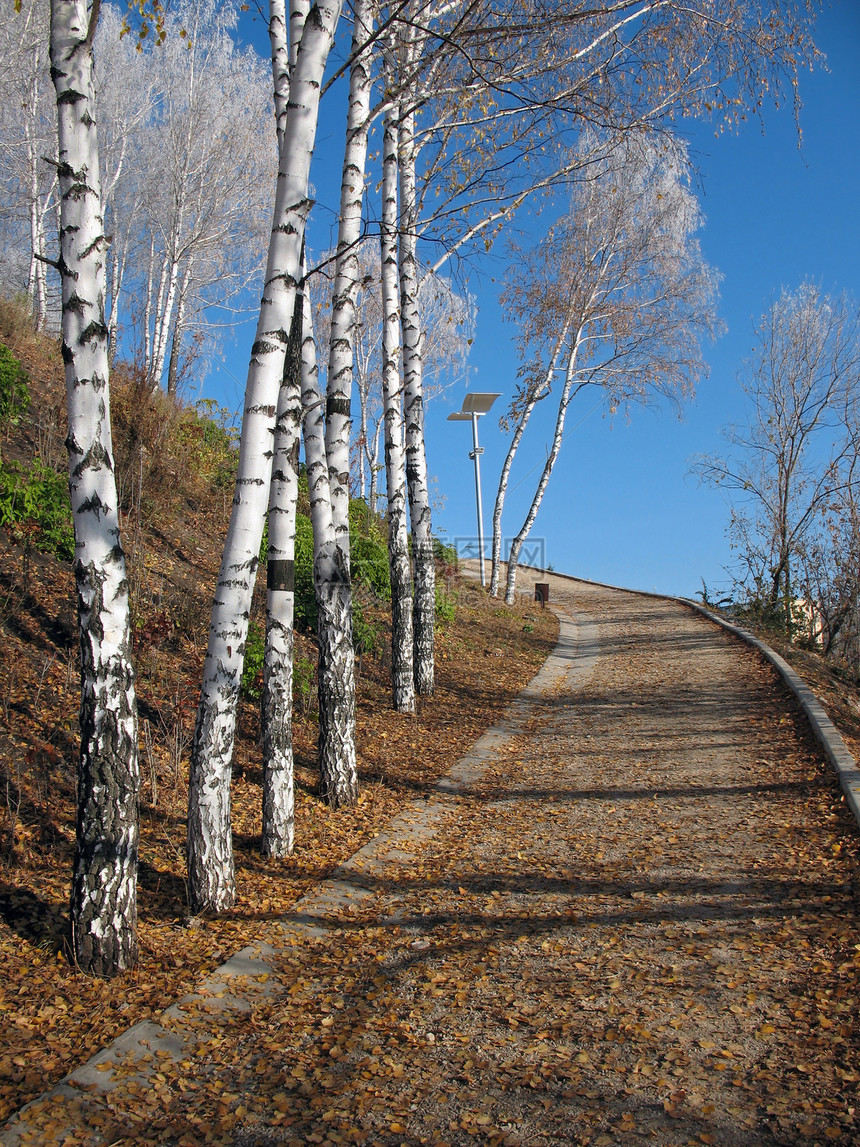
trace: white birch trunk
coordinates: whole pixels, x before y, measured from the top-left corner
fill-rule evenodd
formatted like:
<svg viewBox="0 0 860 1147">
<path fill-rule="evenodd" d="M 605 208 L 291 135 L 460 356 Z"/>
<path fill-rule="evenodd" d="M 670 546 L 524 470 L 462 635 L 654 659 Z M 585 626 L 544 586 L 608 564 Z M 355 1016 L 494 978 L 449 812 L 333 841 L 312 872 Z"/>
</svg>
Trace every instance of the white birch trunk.
<svg viewBox="0 0 860 1147">
<path fill-rule="evenodd" d="M 290 61 L 285 0 L 269 0 L 269 33 L 271 48 L 272 72 L 277 141 L 279 150 L 282 146 L 287 116 L 290 82 Z"/>
<path fill-rule="evenodd" d="M 422 360 L 423 335 L 418 300 L 418 270 L 416 256 L 418 213 L 415 172 L 416 156 L 413 112 L 401 110 L 399 148 L 400 194 L 400 256 L 401 320 L 403 335 L 404 406 L 406 433 L 406 471 L 412 532 L 412 555 L 414 575 L 414 606 L 413 610 L 415 687 L 419 695 L 426 696 L 434 692 L 435 573 L 425 447 Z"/>
<path fill-rule="evenodd" d="M 536 387 L 521 413 L 501 471 L 493 515 L 492 564 L 490 586 L 490 595 L 497 598 L 499 588 L 502 538 L 501 533 L 502 515 L 510 471 L 520 443 L 535 406 L 549 391 L 558 360 L 572 321 L 572 316 L 569 316 L 561 333 L 556 340 L 549 366 L 540 384 Z"/>
<path fill-rule="evenodd" d="M 373 449 L 370 461 L 369 505 L 372 513 L 377 513 L 378 493 L 378 478 L 381 468 L 379 461 L 380 437 L 382 427 L 381 423 L 377 423 L 373 443 Z"/>
<path fill-rule="evenodd" d="M 346 139 L 342 175 L 336 269 L 333 295 L 325 427 L 325 449 L 333 540 L 324 529 L 317 553 L 317 528 L 314 522 L 315 550 L 314 566 L 320 660 L 318 678 L 320 721 L 318 755 L 321 796 L 334 807 L 349 805 L 358 798 L 354 743 L 354 659 L 352 647 L 352 614 L 349 566 L 349 458 L 351 423 L 350 410 L 353 367 L 353 345 L 356 320 L 355 303 L 359 280 L 358 243 L 360 236 L 372 82 L 372 49 L 368 42 L 374 16 L 373 0 L 360 0 L 354 5 L 353 60 L 351 67 Z"/>
<path fill-rule="evenodd" d="M 110 253 L 111 275 L 110 302 L 110 311 L 108 323 L 108 349 L 109 363 L 113 363 L 117 349 L 118 335 L 119 300 L 121 288 L 123 265 L 123 258 L 118 254 L 116 246 L 112 246 Z"/>
<path fill-rule="evenodd" d="M 302 298 L 299 294 L 295 305 L 278 404 L 268 516 L 267 593 L 265 652 L 261 711 L 263 765 L 262 838 L 261 852 L 266 857 L 283 857 L 292 853 L 294 841 L 294 779 L 292 733 L 292 703 L 295 539 L 301 411 L 302 331 Z"/>
<path fill-rule="evenodd" d="M 158 311 L 156 315 L 156 327 L 151 374 L 151 381 L 153 388 L 159 386 L 163 377 L 171 324 L 176 297 L 179 273 L 179 266 L 176 260 L 165 260 L 165 264 L 170 269 L 164 277 L 164 290 L 160 292 Z"/>
<path fill-rule="evenodd" d="M 166 389 L 168 396 L 177 400 L 179 362 L 183 336 L 185 328 L 185 317 L 188 295 L 191 285 L 194 266 L 194 255 L 189 255 L 187 259 L 181 282 L 177 294 L 176 316 L 171 341 L 171 352 L 168 364 Z"/>
<path fill-rule="evenodd" d="M 381 259 L 383 318 L 383 363 L 382 368 L 388 513 L 388 544 L 392 605 L 392 683 L 393 705 L 397 712 L 413 712 L 415 707 L 414 686 L 411 570 L 408 546 L 406 478 L 404 450 L 403 395 L 400 366 L 400 319 L 398 303 L 399 285 L 397 244 L 397 222 L 398 132 L 396 120 L 398 108 L 389 108 L 385 119 L 383 145 L 383 170 L 381 236 Z"/>
<path fill-rule="evenodd" d="M 535 521 L 543 496 L 559 452 L 563 436 L 566 411 L 571 398 L 571 392 L 576 376 L 576 361 L 585 328 L 580 327 L 574 345 L 569 354 L 564 386 L 560 397 L 553 442 L 539 480 L 532 503 L 522 527 L 512 543 L 508 561 L 505 600 L 506 604 L 513 605 L 515 598 L 516 574 L 518 566 L 518 559 L 524 542 Z M 577 386 L 574 394 L 581 388 Z"/>
<path fill-rule="evenodd" d="M 306 465 L 314 543 L 314 583 L 317 608 L 319 728 L 318 757 L 321 796 L 335 808 L 354 804 L 358 796 L 358 781 L 354 742 L 355 716 L 354 663 L 348 559 L 339 542 L 335 528 L 330 491 L 329 467 L 325 439 L 325 401 L 320 395 L 309 295 L 304 300 L 304 334 L 302 352 L 302 402 Z"/>
<path fill-rule="evenodd" d="M 81 736 L 75 854 L 70 906 L 73 953 L 77 966 L 92 974 L 109 976 L 133 966 L 136 960 L 136 883 L 138 840 L 138 773 L 137 714 L 130 649 L 128 587 L 120 536 L 110 428 L 107 331 L 104 314 L 106 241 L 103 226 L 92 74 L 92 54 L 85 0 L 51 0 L 51 62 L 58 107 L 62 312 L 62 345 L 68 402 L 70 491 L 75 527 L 75 569 L 81 648 Z"/>
<path fill-rule="evenodd" d="M 30 217 L 31 247 L 30 268 L 28 282 L 28 301 L 37 331 L 44 330 L 47 314 L 47 295 L 43 216 L 39 186 L 39 165 L 42 157 L 37 155 L 28 118 L 26 129 L 28 149 L 28 162 L 30 170 Z"/>
<path fill-rule="evenodd" d="M 301 253 L 307 212 L 309 171 L 316 133 L 321 82 L 340 12 L 340 0 L 315 4 L 308 15 L 291 80 L 291 94 L 281 153 L 274 217 L 261 310 L 248 373 L 236 489 L 212 613 L 209 641 L 191 757 L 189 784 L 188 847 L 189 892 L 193 911 L 218 911 L 232 906 L 235 896 L 231 827 L 230 780 L 237 705 L 249 614 L 268 499 L 276 411 L 297 284 L 301 274 Z"/>
<path fill-rule="evenodd" d="M 153 235 L 150 240 L 150 250 L 147 271 L 147 275 L 144 310 L 143 335 L 144 340 L 143 351 L 143 373 L 148 376 L 149 366 L 151 361 L 152 349 L 151 329 L 153 294 L 153 282 L 155 255 L 155 240 Z"/>
<path fill-rule="evenodd" d="M 359 495 L 362 499 L 366 499 L 367 489 L 367 468 L 366 464 L 368 452 L 367 428 L 368 424 L 366 403 L 362 395 L 360 403 L 360 420 L 358 444 L 359 488 Z M 363 394 L 360 389 L 360 396 Z"/>
<path fill-rule="evenodd" d="M 369 42 L 375 15 L 375 0 L 358 0 L 354 6 L 354 30 L 351 49 L 356 56 L 351 66 L 347 129 L 342 175 L 335 283 L 333 288 L 326 414 L 326 445 L 329 462 L 332 507 L 338 542 L 349 558 L 349 489 L 351 414 L 356 300 L 360 274 L 358 245 L 360 237 L 372 83 L 372 46 Z"/>
<path fill-rule="evenodd" d="M 150 356 L 146 363 L 146 372 L 149 383 L 154 389 L 159 383 L 155 365 L 160 351 L 160 340 L 164 302 L 169 274 L 169 261 L 166 256 L 162 256 L 158 285 L 154 295 L 153 308 L 153 328 L 150 343 Z"/>
</svg>

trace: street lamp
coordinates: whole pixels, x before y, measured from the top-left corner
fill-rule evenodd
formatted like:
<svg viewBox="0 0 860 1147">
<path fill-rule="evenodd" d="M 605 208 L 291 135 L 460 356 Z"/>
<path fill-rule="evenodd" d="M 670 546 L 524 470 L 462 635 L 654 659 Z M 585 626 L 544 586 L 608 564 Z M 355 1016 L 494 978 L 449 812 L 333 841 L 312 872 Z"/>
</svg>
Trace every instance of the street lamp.
<svg viewBox="0 0 860 1147">
<path fill-rule="evenodd" d="M 472 425 L 473 449 L 468 456 L 474 460 L 480 570 L 481 585 L 485 587 L 483 522 L 482 517 L 482 504 L 479 460 L 483 450 L 478 443 L 478 418 L 488 412 L 500 393 L 470 392 L 464 398 L 462 411 L 448 415 L 448 421 L 469 421 Z"/>
</svg>

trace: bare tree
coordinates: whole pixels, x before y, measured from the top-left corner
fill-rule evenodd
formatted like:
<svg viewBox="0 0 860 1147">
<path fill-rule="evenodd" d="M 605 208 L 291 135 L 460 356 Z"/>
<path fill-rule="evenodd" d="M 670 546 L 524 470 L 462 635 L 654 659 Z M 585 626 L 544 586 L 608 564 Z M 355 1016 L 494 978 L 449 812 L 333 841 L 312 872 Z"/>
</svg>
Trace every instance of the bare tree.
<svg viewBox="0 0 860 1147">
<path fill-rule="evenodd" d="M 493 584 L 498 585 L 502 509 L 511 462 L 535 405 L 555 390 L 559 405 L 551 445 L 526 518 L 511 545 L 505 599 L 513 602 L 519 551 L 534 522 L 563 441 L 566 411 L 573 397 L 585 387 L 601 387 L 609 410 L 659 395 L 679 398 L 691 392 L 696 378 L 705 370 L 700 341 L 715 332 L 716 276 L 703 261 L 695 235 L 702 221 L 696 199 L 689 187 L 686 147 L 669 136 L 630 132 L 609 147 L 591 132 L 586 135 L 580 148 L 590 167 L 589 175 L 575 186 L 567 213 L 525 259 L 507 288 L 503 302 L 522 323 L 525 349 L 536 353 L 522 371 L 522 381 L 507 416 L 517 429 L 501 476 L 494 514 Z"/>
<path fill-rule="evenodd" d="M 165 18 L 165 42 L 145 53 L 157 92 L 143 137 L 146 144 L 144 171 L 138 175 L 133 211 L 136 227 L 151 239 L 151 256 L 136 278 L 136 294 L 146 302 L 138 308 L 139 356 L 152 385 L 164 384 L 175 392 L 181 354 L 193 353 L 200 342 L 187 336 L 204 327 L 211 342 L 216 329 L 206 310 L 214 304 L 222 314 L 262 272 L 267 221 L 271 213 L 271 189 L 278 157 L 269 119 L 273 80 L 257 54 L 237 48 L 230 33 L 237 14 L 211 0 L 181 5 Z"/>
<path fill-rule="evenodd" d="M 56 169 L 43 158 L 54 154 L 57 129 L 56 100 L 49 73 L 48 27 L 50 3 L 46 0 L 26 0 L 16 18 L 0 21 L 0 178 L 4 207 L 0 229 L 0 267 L 7 288 L 25 291 L 37 329 L 44 329 L 49 319 L 49 289 L 47 256 L 56 254 L 58 194 Z M 57 328 L 57 289 L 53 293 L 53 329 Z"/>
<path fill-rule="evenodd" d="M 790 630 L 793 601 L 804 588 L 797 578 L 804 554 L 824 553 L 827 518 L 837 506 L 837 515 L 848 514 L 842 525 L 850 524 L 854 509 L 856 440 L 850 429 L 860 394 L 860 311 L 848 296 L 827 296 L 809 282 L 794 291 L 783 290 L 758 322 L 754 349 L 741 374 L 741 384 L 748 402 L 746 423 L 727 430 L 730 454 L 699 458 L 694 469 L 704 481 L 732 492 L 732 514 L 729 532 L 740 563 L 738 582 L 759 608 Z"/>
</svg>

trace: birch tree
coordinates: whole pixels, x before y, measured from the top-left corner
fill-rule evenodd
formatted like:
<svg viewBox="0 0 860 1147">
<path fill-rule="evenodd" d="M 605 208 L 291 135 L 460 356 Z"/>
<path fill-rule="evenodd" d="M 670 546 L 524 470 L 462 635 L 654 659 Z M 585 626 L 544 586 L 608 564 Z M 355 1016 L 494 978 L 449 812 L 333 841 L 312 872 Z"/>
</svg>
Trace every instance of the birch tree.
<svg viewBox="0 0 860 1147">
<path fill-rule="evenodd" d="M 309 207 L 308 190 L 310 163 L 314 146 L 323 74 L 340 14 L 340 3 L 315 3 L 308 12 L 290 81 L 290 96 L 281 146 L 277 191 L 261 309 L 248 374 L 235 495 L 212 612 L 209 640 L 192 750 L 189 783 L 188 848 L 189 892 L 193 911 L 217 911 L 230 907 L 235 899 L 230 806 L 231 765 L 238 698 L 250 606 L 269 494 L 275 417 L 297 285 L 300 278 L 303 235 Z"/>
<path fill-rule="evenodd" d="M 715 314 L 716 277 L 702 258 L 695 235 L 703 219 L 688 184 L 689 172 L 685 146 L 668 136 L 626 135 L 594 166 L 589 179 L 576 186 L 567 212 L 525 261 L 526 275 L 511 281 L 503 301 L 524 323 L 527 347 L 537 348 L 537 359 L 529 364 L 509 414 L 517 428 L 497 496 L 494 517 L 494 567 L 498 566 L 498 534 L 510 462 L 535 405 L 555 386 L 558 404 L 551 445 L 526 517 L 510 547 L 505 601 L 513 603 L 518 556 L 539 509 L 563 441 L 565 418 L 571 400 L 582 388 L 598 386 L 603 390 L 609 410 L 662 395 L 675 399 L 691 394 L 695 382 L 705 369 L 700 343 L 719 329 Z M 582 145 L 589 154 L 596 150 L 589 136 Z M 548 366 L 541 366 L 540 349 L 547 353 Z"/>
<path fill-rule="evenodd" d="M 88 14 L 86 0 L 51 0 L 51 69 L 57 96 L 59 152 L 56 168 L 60 191 L 61 245 L 58 264 L 62 285 L 62 346 L 68 403 L 70 491 L 75 527 L 75 570 L 81 650 L 81 750 L 78 770 L 76 840 L 71 897 L 71 929 L 74 960 L 82 970 L 107 977 L 130 967 L 136 962 L 136 888 L 138 829 L 138 788 L 137 714 L 130 649 L 128 586 L 120 537 L 110 429 L 108 347 L 104 309 L 106 240 L 103 227 L 92 65 L 92 46 L 99 10 L 97 1 Z"/>
<path fill-rule="evenodd" d="M 400 712 L 414 712 L 413 619 L 411 573 L 408 546 L 406 461 L 404 451 L 403 387 L 401 383 L 400 356 L 400 328 L 397 226 L 398 140 L 397 108 L 391 107 L 385 119 L 383 142 L 383 204 L 381 226 L 381 256 L 383 311 L 383 362 L 382 377 L 384 406 L 385 462 L 387 490 L 388 544 L 392 605 L 392 688 L 394 709 Z"/>
<path fill-rule="evenodd" d="M 334 808 L 354 803 L 358 792 L 354 742 L 354 659 L 352 653 L 351 588 L 349 574 L 349 461 L 351 422 L 351 399 L 356 295 L 358 287 L 358 243 L 360 238 L 372 84 L 374 0 L 357 0 L 352 9 L 354 17 L 345 146 L 342 173 L 327 382 L 325 436 L 332 523 L 339 552 L 335 560 L 315 561 L 315 574 L 334 579 L 315 586 L 318 608 L 318 639 L 321 656 L 325 655 L 325 673 L 319 676 L 320 723 L 318 749 L 321 794 Z M 327 536 L 320 541 L 326 556 L 330 543 Z"/>
<path fill-rule="evenodd" d="M 351 615 L 345 608 L 350 599 L 342 587 L 349 579 L 348 562 L 336 530 L 331 496 L 329 459 L 326 448 L 326 400 L 320 391 L 310 303 L 306 294 L 304 306 L 302 365 L 302 396 L 303 428 L 314 547 L 314 584 L 318 616 L 328 614 L 326 625 L 318 624 L 317 635 L 319 655 L 318 667 L 320 784 L 322 798 L 335 807 L 352 804 L 358 797 L 358 782 L 354 751 L 355 694 Z M 344 683 L 352 683 L 352 688 L 344 689 Z M 332 698 L 339 708 L 334 710 Z"/>
<path fill-rule="evenodd" d="M 294 840 L 294 796 L 292 719 L 295 526 L 298 494 L 301 409 L 302 328 L 303 297 L 300 292 L 295 304 L 280 391 L 275 429 L 268 517 L 266 633 L 261 716 L 263 764 L 262 854 L 271 857 L 282 857 L 292 853 Z"/>
<path fill-rule="evenodd" d="M 732 452 L 698 459 L 696 470 L 702 479 L 729 491 L 733 504 L 730 534 L 741 564 L 740 582 L 765 614 L 791 628 L 793 600 L 807 588 L 799 575 L 809 548 L 816 541 L 820 557 L 826 552 L 820 536 L 828 516 L 842 503 L 850 525 L 855 484 L 856 436 L 853 429 L 860 392 L 860 310 L 848 296 L 827 296 L 809 282 L 794 291 L 783 290 L 757 323 L 754 349 L 741 374 L 741 385 L 748 401 L 746 422 L 727 431 Z"/>
</svg>

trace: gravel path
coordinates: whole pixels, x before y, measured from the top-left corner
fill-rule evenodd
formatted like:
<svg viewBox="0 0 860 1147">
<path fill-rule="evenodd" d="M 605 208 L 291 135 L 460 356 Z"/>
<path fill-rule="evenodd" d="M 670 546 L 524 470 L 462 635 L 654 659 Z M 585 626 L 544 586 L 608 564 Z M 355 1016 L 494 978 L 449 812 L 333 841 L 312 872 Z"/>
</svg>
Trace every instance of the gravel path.
<svg viewBox="0 0 860 1147">
<path fill-rule="evenodd" d="M 552 600 L 576 620 L 575 639 L 546 672 L 541 700 L 511 712 L 509 733 L 485 740 L 482 752 L 444 789 L 429 795 L 344 870 L 342 880 L 306 903 L 265 957 L 271 971 L 243 986 L 241 1007 L 212 997 L 172 1010 L 163 1027 L 177 1035 L 141 1088 L 140 1063 L 110 1072 L 112 1091 L 98 1102 L 112 1120 L 71 1142 L 237 1143 L 524 1144 L 796 1144 L 860 1144 L 855 1118 L 858 1060 L 857 828 L 782 684 L 758 654 L 680 604 L 550 578 Z"/>
</svg>

